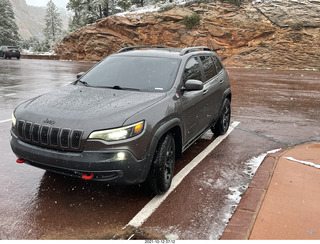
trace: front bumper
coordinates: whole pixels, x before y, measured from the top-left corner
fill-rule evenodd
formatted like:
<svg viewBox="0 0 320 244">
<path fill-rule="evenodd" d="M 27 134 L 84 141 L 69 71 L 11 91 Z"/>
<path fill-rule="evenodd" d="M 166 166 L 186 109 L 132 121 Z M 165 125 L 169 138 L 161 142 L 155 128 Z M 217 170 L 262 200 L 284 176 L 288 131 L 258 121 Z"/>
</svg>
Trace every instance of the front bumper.
<svg viewBox="0 0 320 244">
<path fill-rule="evenodd" d="M 103 181 L 110 181 L 120 183 L 133 184 L 142 183 L 147 177 L 151 163 L 147 157 L 139 161 L 129 150 L 118 150 L 90 151 L 74 152 L 49 149 L 23 142 L 17 136 L 11 132 L 11 148 L 18 158 L 23 158 L 25 163 L 50 171 L 66 175 L 80 178 L 93 174 L 92 180 Z M 125 157 L 123 158 L 119 158 L 118 152 L 124 153 Z"/>
</svg>

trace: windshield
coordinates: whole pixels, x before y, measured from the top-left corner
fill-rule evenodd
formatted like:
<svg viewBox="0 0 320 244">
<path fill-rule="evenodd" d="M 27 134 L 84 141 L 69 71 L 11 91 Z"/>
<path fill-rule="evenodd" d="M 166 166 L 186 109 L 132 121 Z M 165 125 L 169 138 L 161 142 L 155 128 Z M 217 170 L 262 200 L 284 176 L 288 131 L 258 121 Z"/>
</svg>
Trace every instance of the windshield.
<svg viewBox="0 0 320 244">
<path fill-rule="evenodd" d="M 176 59 L 152 57 L 113 56 L 110 56 L 96 66 L 81 78 L 81 83 L 88 86 L 112 88 L 117 89 L 131 89 L 143 91 L 168 91 L 172 86 L 178 70 L 180 62 L 180 60 Z"/>
</svg>

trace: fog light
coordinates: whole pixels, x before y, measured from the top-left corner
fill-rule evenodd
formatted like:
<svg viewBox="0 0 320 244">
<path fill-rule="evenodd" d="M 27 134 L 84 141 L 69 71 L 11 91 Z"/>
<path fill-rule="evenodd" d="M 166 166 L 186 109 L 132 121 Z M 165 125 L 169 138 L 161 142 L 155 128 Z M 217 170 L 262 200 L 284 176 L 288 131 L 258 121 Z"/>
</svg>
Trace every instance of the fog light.
<svg viewBox="0 0 320 244">
<path fill-rule="evenodd" d="M 120 160 L 124 160 L 126 158 L 126 154 L 123 152 L 118 152 L 116 155 L 117 159 Z"/>
</svg>

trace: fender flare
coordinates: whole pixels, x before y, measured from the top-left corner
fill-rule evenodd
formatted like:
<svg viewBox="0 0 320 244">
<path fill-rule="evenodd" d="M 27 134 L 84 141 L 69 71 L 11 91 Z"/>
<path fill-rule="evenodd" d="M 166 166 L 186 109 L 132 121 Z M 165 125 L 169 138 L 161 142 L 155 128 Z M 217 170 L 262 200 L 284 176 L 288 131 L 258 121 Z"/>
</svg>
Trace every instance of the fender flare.
<svg viewBox="0 0 320 244">
<path fill-rule="evenodd" d="M 222 106 L 220 107 L 219 114 L 218 118 L 219 118 L 222 112 L 223 108 L 225 104 L 225 99 L 229 97 L 230 95 L 230 99 L 229 99 L 231 103 L 231 96 L 232 98 L 231 92 L 231 88 L 228 88 L 224 93 L 223 95 L 221 104 Z"/>
<path fill-rule="evenodd" d="M 161 125 L 153 135 L 148 151 L 146 158 L 147 159 L 146 162 L 148 162 L 148 165 L 146 165 L 146 173 L 145 178 L 146 178 L 148 174 L 151 167 L 158 143 L 162 136 L 172 129 L 177 126 L 180 128 L 180 133 L 182 133 L 181 130 L 181 123 L 180 119 L 176 118 L 174 118 L 170 120 Z M 178 142 L 181 143 L 183 142 Z"/>
</svg>

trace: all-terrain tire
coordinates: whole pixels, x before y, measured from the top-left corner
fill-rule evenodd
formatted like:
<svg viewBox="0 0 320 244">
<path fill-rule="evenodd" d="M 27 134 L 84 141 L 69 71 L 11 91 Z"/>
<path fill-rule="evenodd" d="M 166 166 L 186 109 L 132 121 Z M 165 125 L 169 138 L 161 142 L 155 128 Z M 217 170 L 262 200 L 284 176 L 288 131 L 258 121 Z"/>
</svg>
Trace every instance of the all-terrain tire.
<svg viewBox="0 0 320 244">
<path fill-rule="evenodd" d="M 223 108 L 220 116 L 217 122 L 213 128 L 211 128 L 212 132 L 217 136 L 225 134 L 228 130 L 230 124 L 231 112 L 231 108 L 230 101 L 229 99 L 225 99 L 223 106 Z"/>
<path fill-rule="evenodd" d="M 157 147 L 151 167 L 147 180 L 148 183 L 151 188 L 152 192 L 158 195 L 166 192 L 170 188 L 173 176 L 175 163 L 175 143 L 174 138 L 171 133 L 168 133 L 162 137 L 158 143 Z"/>
</svg>

